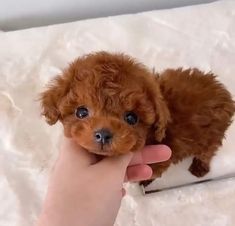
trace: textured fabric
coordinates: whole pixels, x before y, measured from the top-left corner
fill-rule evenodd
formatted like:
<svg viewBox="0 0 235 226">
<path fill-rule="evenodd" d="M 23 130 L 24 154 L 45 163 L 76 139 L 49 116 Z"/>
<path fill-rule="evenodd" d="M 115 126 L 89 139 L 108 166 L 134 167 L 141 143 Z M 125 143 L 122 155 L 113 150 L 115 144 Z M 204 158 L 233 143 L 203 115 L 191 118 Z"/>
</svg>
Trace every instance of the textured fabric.
<svg viewBox="0 0 235 226">
<path fill-rule="evenodd" d="M 128 15 L 82 21 L 66 24 L 5 33 L 0 32 L 0 201 L 0 226 L 30 226 L 38 215 L 43 197 L 45 193 L 50 166 L 57 153 L 57 148 L 62 129 L 59 124 L 52 127 L 48 126 L 40 116 L 40 107 L 37 101 L 38 94 L 49 80 L 56 75 L 72 60 L 76 57 L 92 51 L 102 50 L 123 52 L 128 53 L 155 70 L 160 71 L 170 67 L 197 67 L 205 71 L 212 70 L 235 96 L 235 1 L 220 1 L 210 4 L 167 10 L 147 12 L 134 15 Z M 145 196 L 141 194 L 137 185 L 127 185 L 128 195 L 124 198 L 121 209 L 116 222 L 116 226 L 175 226 L 179 225 L 204 226 L 230 226 L 235 225 L 235 180 L 231 179 L 225 181 L 203 184 Z M 233 123 L 228 132 L 222 148 L 212 161 L 212 170 L 209 177 L 235 172 L 235 127 Z M 187 159 L 181 164 L 171 167 L 160 180 L 151 186 L 159 186 L 189 182 L 196 179 L 187 171 L 191 159 Z"/>
</svg>

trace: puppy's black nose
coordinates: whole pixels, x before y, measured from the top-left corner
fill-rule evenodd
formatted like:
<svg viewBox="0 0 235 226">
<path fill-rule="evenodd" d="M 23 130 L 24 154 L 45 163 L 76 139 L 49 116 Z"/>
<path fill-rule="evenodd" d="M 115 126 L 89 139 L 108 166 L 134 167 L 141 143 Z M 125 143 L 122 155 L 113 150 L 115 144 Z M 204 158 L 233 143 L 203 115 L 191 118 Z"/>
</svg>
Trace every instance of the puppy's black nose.
<svg viewBox="0 0 235 226">
<path fill-rule="evenodd" d="M 95 138 L 96 142 L 103 144 L 103 145 L 109 143 L 111 140 L 113 136 L 111 132 L 109 130 L 105 129 L 102 129 L 95 132 Z"/>
</svg>

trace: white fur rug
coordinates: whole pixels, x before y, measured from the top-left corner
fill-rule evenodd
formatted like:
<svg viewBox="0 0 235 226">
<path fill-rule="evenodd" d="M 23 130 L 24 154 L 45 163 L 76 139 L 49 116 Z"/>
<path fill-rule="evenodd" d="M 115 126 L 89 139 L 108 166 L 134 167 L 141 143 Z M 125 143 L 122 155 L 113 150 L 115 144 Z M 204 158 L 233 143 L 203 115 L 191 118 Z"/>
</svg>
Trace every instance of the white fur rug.
<svg viewBox="0 0 235 226">
<path fill-rule="evenodd" d="M 56 156 L 58 141 L 61 134 L 61 126 L 57 125 L 53 127 L 48 126 L 40 116 L 39 104 L 36 100 L 44 85 L 72 60 L 76 57 L 92 51 L 103 50 L 125 52 L 137 58 L 142 62 L 158 71 L 170 67 L 197 67 L 206 71 L 210 70 L 219 75 L 219 78 L 235 96 L 235 2 L 231 0 L 196 6 L 167 10 L 147 12 L 134 15 L 128 15 L 82 21 L 72 23 L 5 33 L 0 31 L 0 199 L 0 226 L 31 226 L 39 213 L 42 200 L 47 186 L 48 168 Z M 128 185 L 128 195 L 124 198 L 121 209 L 116 222 L 116 226 L 179 226 L 183 225 L 198 226 L 235 226 L 235 179 L 230 179 L 217 182 L 206 183 L 159 193 L 143 196 L 137 185 Z M 212 162 L 212 170 L 208 176 L 213 177 L 235 172 L 235 123 L 230 128 L 223 146 Z M 152 185 L 152 188 L 194 181 L 196 179 L 188 173 L 187 169 L 190 163 L 188 158 L 180 165 L 171 167 L 162 178 Z"/>
</svg>

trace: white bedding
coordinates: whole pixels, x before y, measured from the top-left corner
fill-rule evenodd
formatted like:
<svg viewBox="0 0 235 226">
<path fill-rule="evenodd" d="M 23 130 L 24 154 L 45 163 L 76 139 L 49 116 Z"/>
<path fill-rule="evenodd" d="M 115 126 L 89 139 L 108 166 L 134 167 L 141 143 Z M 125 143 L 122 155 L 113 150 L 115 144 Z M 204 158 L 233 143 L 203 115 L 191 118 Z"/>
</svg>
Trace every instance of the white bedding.
<svg viewBox="0 0 235 226">
<path fill-rule="evenodd" d="M 53 127 L 48 126 L 40 116 L 39 104 L 36 100 L 44 85 L 72 60 L 76 57 L 92 51 L 103 50 L 125 52 L 137 58 L 150 67 L 154 67 L 156 71 L 171 67 L 197 67 L 206 71 L 210 70 L 219 75 L 219 79 L 224 83 L 235 96 L 235 1 L 221 1 L 210 4 L 167 10 L 147 12 L 134 15 L 128 15 L 89 20 L 59 25 L 5 33 L 0 33 L 0 201 L 0 226 L 30 226 L 38 215 L 47 184 L 48 168 L 50 164 L 56 156 L 58 140 L 61 134 L 61 126 L 57 125 Z M 117 219 L 116 226 L 173 226 L 181 225 L 200 226 L 235 226 L 235 179 L 230 179 L 224 181 L 209 183 L 143 196 L 135 185 L 127 185 L 128 194 L 123 201 L 121 209 Z M 228 173 L 235 172 L 235 124 L 233 123 L 228 132 L 223 146 L 212 162 L 212 170 L 209 176 L 212 177 Z M 167 183 L 182 183 L 195 180 L 187 171 L 190 159 L 177 166 L 171 167 L 161 180 L 156 183 L 163 184 Z"/>
</svg>

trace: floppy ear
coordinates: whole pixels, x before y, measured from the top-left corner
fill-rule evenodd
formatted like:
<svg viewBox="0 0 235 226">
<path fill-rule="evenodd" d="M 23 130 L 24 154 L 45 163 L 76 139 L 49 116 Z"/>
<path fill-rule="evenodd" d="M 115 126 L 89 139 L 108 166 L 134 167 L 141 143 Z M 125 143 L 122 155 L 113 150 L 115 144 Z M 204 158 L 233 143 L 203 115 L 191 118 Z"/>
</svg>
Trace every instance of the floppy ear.
<svg viewBox="0 0 235 226">
<path fill-rule="evenodd" d="M 152 101 L 154 105 L 155 109 L 156 116 L 154 126 L 154 136 L 156 141 L 161 142 L 165 136 L 166 129 L 167 125 L 171 120 L 171 118 L 169 110 L 166 102 L 161 92 L 159 82 L 158 75 L 157 75 L 153 78 L 154 80 L 155 81 L 151 83 L 150 92 L 151 90 Z"/>
<path fill-rule="evenodd" d="M 40 98 L 42 110 L 42 115 L 45 116 L 47 123 L 51 125 L 55 124 L 60 118 L 61 120 L 61 115 L 58 107 L 63 98 L 64 97 L 65 97 L 69 90 L 70 86 L 69 78 L 65 75 L 57 77 L 50 82 L 48 87 L 47 90 L 41 93 Z"/>
<path fill-rule="evenodd" d="M 88 76 L 87 71 L 83 69 L 84 63 L 84 57 L 81 57 L 76 59 L 64 70 L 63 71 L 62 75 L 57 76 L 57 77 L 50 82 L 48 87 L 47 90 L 41 93 L 40 98 L 42 110 L 42 115 L 44 115 L 48 124 L 52 125 L 56 123 L 57 121 L 61 119 L 61 114 L 59 110 L 59 106 L 62 101 L 67 95 L 71 89 L 73 85 L 74 84 L 81 81 Z"/>
</svg>

